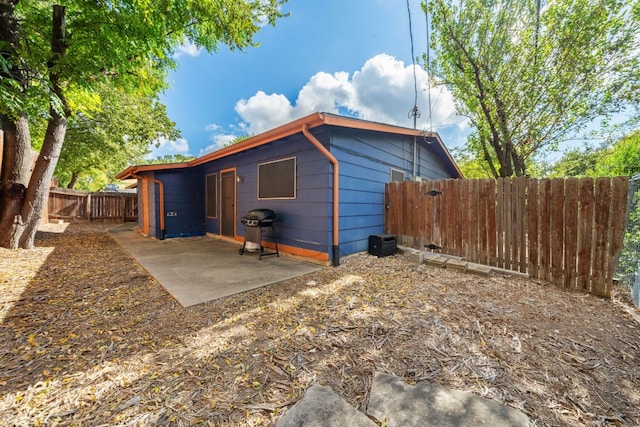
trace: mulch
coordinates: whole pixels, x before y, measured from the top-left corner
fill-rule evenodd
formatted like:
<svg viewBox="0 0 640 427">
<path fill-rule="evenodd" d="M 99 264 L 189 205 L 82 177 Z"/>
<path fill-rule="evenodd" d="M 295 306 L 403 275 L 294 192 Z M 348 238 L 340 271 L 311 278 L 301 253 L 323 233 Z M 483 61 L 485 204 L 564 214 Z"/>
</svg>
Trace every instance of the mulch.
<svg viewBox="0 0 640 427">
<path fill-rule="evenodd" d="M 327 385 L 363 412 L 375 371 L 398 375 L 410 382 L 427 381 L 467 391 L 505 403 L 526 413 L 536 425 L 640 426 L 640 311 L 633 307 L 627 293 L 617 290 L 609 300 L 560 289 L 521 277 L 505 275 L 483 277 L 413 264 L 401 256 L 379 258 L 364 254 L 344 258 L 341 265 L 270 286 L 188 308 L 181 307 L 146 271 L 105 232 L 105 224 L 71 224 L 64 230 L 51 226 L 38 233 L 36 250 L 0 251 L 0 425 L 242 425 L 255 426 L 272 425 L 314 382 Z"/>
</svg>

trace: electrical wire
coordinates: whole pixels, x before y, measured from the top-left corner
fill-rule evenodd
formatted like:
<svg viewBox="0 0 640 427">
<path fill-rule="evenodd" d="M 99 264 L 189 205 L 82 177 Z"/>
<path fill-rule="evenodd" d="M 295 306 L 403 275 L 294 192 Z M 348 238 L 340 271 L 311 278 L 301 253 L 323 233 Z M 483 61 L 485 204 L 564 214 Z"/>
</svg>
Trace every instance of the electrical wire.
<svg viewBox="0 0 640 427">
<path fill-rule="evenodd" d="M 413 117 L 413 121 L 414 129 L 416 129 L 416 123 L 417 119 L 421 114 L 419 109 L 417 105 L 418 93 L 417 87 L 416 64 L 414 50 L 414 42 L 412 30 L 412 22 L 411 15 L 410 4 L 409 0 L 406 1 L 407 7 L 409 23 L 409 31 L 411 46 L 412 65 L 414 82 L 414 106 L 409 112 L 408 116 L 409 118 Z"/>
<path fill-rule="evenodd" d="M 429 131 L 433 131 L 432 114 L 431 91 L 430 92 L 431 86 L 430 84 L 431 80 L 431 75 L 430 44 L 429 21 L 429 15 L 428 8 L 425 8 L 426 32 L 427 50 L 426 55 L 427 81 L 428 104 L 429 114 Z"/>
</svg>

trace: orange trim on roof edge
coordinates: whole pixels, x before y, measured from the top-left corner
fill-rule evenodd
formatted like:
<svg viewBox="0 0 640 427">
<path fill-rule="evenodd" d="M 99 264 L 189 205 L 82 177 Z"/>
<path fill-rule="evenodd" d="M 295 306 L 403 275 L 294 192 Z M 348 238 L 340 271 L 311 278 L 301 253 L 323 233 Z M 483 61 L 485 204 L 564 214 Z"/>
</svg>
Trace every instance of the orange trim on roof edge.
<svg viewBox="0 0 640 427">
<path fill-rule="evenodd" d="M 464 179 L 464 176 L 437 132 L 419 130 L 400 126 L 369 121 L 325 113 L 320 113 L 323 117 L 323 124 L 350 128 L 355 129 L 367 130 L 415 136 L 428 137 L 435 139 L 460 177 Z"/>
<path fill-rule="evenodd" d="M 381 123 L 321 112 L 316 112 L 257 135 L 248 138 L 240 142 L 184 163 L 163 164 L 131 166 L 116 176 L 117 179 L 127 179 L 132 173 L 170 169 L 186 168 L 199 165 L 269 143 L 301 132 L 303 125 L 310 129 L 323 125 L 330 125 L 355 129 L 375 131 L 414 136 L 423 136 L 434 138 L 460 177 L 464 177 L 437 132 L 429 132 L 400 126 Z"/>
<path fill-rule="evenodd" d="M 311 128 L 324 124 L 323 113 L 315 113 L 288 123 L 252 137 L 240 142 L 205 155 L 190 162 L 191 166 L 199 165 L 217 159 L 263 145 L 288 136 L 301 132 L 301 128 L 303 124 L 307 124 Z"/>
<path fill-rule="evenodd" d="M 369 121 L 342 116 L 334 115 L 326 113 L 323 113 L 323 124 L 345 127 L 356 129 L 376 131 L 390 133 L 402 134 L 414 136 L 424 135 L 429 136 L 433 136 L 436 134 L 429 131 L 429 133 L 418 130 L 395 125 Z"/>
<path fill-rule="evenodd" d="M 172 169 L 177 169 L 190 167 L 190 162 L 182 162 L 180 163 L 152 164 L 146 165 L 138 165 L 130 166 L 123 171 L 116 175 L 116 178 L 121 180 L 123 179 L 134 178 L 133 176 L 138 172 L 155 171 L 159 170 Z"/>
</svg>

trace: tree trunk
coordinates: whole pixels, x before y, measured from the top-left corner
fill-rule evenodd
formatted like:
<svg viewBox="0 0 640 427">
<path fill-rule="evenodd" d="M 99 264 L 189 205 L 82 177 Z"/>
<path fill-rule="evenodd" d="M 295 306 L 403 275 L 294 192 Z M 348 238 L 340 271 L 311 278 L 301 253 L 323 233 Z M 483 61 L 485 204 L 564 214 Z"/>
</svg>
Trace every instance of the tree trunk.
<svg viewBox="0 0 640 427">
<path fill-rule="evenodd" d="M 60 82 L 58 62 L 64 58 L 67 47 L 65 39 L 65 10 L 63 6 L 54 5 L 52 19 L 51 57 L 48 63 L 51 97 L 57 97 L 59 102 L 50 102 L 50 116 L 42 148 L 30 177 L 28 175 L 31 158 L 25 159 L 26 153 L 31 153 L 31 148 L 27 118 L 23 113 L 16 118 L 2 116 L 2 123 L 5 133 L 4 153 L 7 158 L 6 171 L 4 158 L 0 187 L 0 246 L 15 249 L 19 247 L 27 249 L 33 248 L 35 236 L 48 197 L 51 180 L 59 157 L 67 127 L 67 118 L 70 114 Z M 14 22 L 3 16 L 0 22 Z M 16 81 L 25 76 L 17 75 L 11 77 Z M 24 186 L 28 179 L 28 185 Z"/>
<path fill-rule="evenodd" d="M 12 239 L 13 235 L 12 230 L 23 204 L 25 192 L 29 177 L 29 170 L 31 163 L 31 148 L 27 116 L 19 113 L 10 114 L 10 110 L 0 114 L 0 124 L 3 130 L 4 138 L 2 150 L 2 165 L 0 175 L 0 246 L 9 247 L 17 245 Z M 19 62 L 16 52 L 16 47 L 19 43 L 20 29 L 14 10 L 17 0 L 12 1 L 0 1 L 0 54 L 3 60 L 10 64 L 15 64 Z M 25 67 L 13 66 L 11 67 L 0 67 L 0 79 L 11 81 L 25 92 L 27 88 Z"/>
<path fill-rule="evenodd" d="M 1 116 L 4 136 L 2 163 L 2 172 L 0 178 L 0 247 L 17 248 L 18 242 L 14 233 L 15 225 L 21 222 L 20 213 L 22 209 L 26 194 L 26 190 L 29 178 L 29 172 L 32 161 L 32 155 L 28 122 L 25 116 L 21 114 L 16 121 L 5 116 Z"/>
<path fill-rule="evenodd" d="M 22 223 L 17 226 L 16 234 L 19 235 L 19 247 L 27 249 L 33 248 L 36 231 L 41 220 L 48 197 L 52 178 L 59 158 L 67 126 L 67 118 L 59 114 L 52 108 L 50 112 L 51 116 L 49 120 L 43 146 L 31 176 L 21 213 Z"/>
<path fill-rule="evenodd" d="M 74 189 L 75 185 L 77 182 L 77 181 L 79 174 L 78 172 L 73 172 L 71 177 L 70 181 L 67 186 L 68 189 Z"/>
</svg>

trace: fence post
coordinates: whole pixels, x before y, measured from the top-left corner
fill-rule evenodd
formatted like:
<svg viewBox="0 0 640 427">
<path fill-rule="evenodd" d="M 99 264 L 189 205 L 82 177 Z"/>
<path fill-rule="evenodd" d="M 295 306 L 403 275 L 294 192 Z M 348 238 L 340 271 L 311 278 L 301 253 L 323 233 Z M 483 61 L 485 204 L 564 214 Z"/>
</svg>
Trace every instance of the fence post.
<svg viewBox="0 0 640 427">
<path fill-rule="evenodd" d="M 89 221 L 90 221 L 91 217 L 91 201 L 92 201 L 91 197 L 91 193 L 88 193 L 86 199 L 85 207 L 86 211 L 86 220 Z"/>
</svg>

